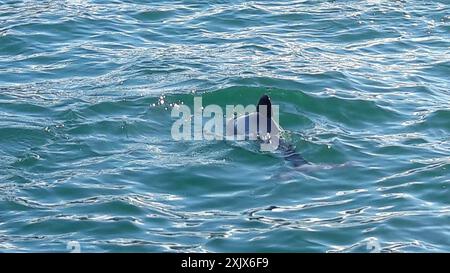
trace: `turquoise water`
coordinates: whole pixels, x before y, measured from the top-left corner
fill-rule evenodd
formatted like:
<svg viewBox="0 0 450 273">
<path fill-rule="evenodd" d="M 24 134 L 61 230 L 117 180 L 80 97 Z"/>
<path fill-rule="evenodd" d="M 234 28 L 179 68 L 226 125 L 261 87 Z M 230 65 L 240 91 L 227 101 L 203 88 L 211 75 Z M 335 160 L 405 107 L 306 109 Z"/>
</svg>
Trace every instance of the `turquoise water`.
<svg viewBox="0 0 450 273">
<path fill-rule="evenodd" d="M 112 1 L 107 3 L 91 0 L 7 1 L 0 4 L 0 252 L 57 251 L 66 252 L 68 241 L 78 241 L 82 252 L 232 252 L 368 252 L 375 241 L 383 252 L 450 252 L 450 2 L 409 0 L 321 1 L 150 1 Z M 262 153 L 253 142 L 197 141 L 173 141 L 170 130 L 174 120 L 170 114 L 174 104 L 192 105 L 194 96 L 203 96 L 203 104 L 253 104 L 266 92 L 280 108 L 280 124 L 286 131 L 286 137 L 312 166 L 297 171 L 276 153 Z"/>
</svg>

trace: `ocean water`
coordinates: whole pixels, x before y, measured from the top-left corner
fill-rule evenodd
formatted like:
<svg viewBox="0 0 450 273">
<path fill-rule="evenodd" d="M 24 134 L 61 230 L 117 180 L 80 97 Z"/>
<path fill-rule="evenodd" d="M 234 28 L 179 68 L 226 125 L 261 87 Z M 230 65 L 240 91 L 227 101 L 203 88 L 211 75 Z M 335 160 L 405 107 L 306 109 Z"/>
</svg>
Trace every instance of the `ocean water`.
<svg viewBox="0 0 450 273">
<path fill-rule="evenodd" d="M 85 252 L 450 252 L 450 4 L 449 0 L 249 1 L 152 1 L 38 0 L 16 1 L 2 0 L 0 6 L 0 252 L 66 252 L 75 245 Z M 182 104 L 192 106 L 194 97 L 202 96 L 204 105 L 253 104 L 266 92 L 280 108 L 280 124 L 285 130 L 285 137 L 311 165 L 297 170 L 276 153 L 261 152 L 253 141 L 175 141 L 171 136 L 172 108 Z"/>
</svg>

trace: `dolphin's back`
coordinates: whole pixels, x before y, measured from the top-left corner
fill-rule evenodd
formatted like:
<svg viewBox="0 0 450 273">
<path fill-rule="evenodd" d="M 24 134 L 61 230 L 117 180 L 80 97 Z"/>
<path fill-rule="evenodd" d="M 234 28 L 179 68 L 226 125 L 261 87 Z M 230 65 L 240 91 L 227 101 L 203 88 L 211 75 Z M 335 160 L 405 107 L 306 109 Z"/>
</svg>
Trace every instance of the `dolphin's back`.
<svg viewBox="0 0 450 273">
<path fill-rule="evenodd" d="M 294 167 L 298 167 L 309 163 L 296 151 L 294 146 L 283 139 L 280 139 L 279 148 L 278 148 L 282 155 L 285 160 L 291 163 Z"/>
<path fill-rule="evenodd" d="M 258 127 L 258 113 L 254 112 L 255 113 L 246 114 L 236 118 L 233 118 L 227 121 L 226 132 L 227 136 L 245 136 L 246 138 L 257 137 L 259 130 L 263 130 Z M 277 135 L 281 130 L 279 125 L 271 118 L 270 126 L 271 130 L 271 134 Z"/>
</svg>

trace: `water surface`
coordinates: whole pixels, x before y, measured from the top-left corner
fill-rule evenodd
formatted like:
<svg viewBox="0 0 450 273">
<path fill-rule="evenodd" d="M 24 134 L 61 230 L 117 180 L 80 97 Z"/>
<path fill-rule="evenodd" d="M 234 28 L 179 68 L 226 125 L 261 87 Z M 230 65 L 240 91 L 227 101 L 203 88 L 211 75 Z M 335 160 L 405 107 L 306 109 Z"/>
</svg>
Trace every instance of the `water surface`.
<svg viewBox="0 0 450 273">
<path fill-rule="evenodd" d="M 98 1 L 92 0 L 6 1 L 0 4 L 0 252 L 29 252 L 66 251 L 68 241 L 79 241 L 82 252 L 301 252 L 368 251 L 366 243 L 376 241 L 383 252 L 450 252 L 450 4 L 447 0 L 433 1 L 408 0 L 324 1 L 150 1 Z M 169 133 L 174 120 L 170 115 L 174 103 L 192 105 L 194 96 L 203 96 L 203 104 L 253 104 L 265 92 L 280 106 L 280 122 L 297 151 L 314 165 L 352 163 L 341 168 L 313 168 L 297 172 L 277 154 L 260 153 L 254 143 L 232 143 L 221 141 L 174 141 Z"/>
</svg>

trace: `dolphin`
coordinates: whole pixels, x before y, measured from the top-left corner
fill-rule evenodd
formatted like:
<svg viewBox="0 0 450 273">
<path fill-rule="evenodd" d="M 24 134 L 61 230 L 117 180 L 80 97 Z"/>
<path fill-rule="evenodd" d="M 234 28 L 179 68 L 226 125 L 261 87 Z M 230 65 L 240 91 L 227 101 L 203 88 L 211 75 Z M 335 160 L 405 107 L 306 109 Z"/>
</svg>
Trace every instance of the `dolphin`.
<svg viewBox="0 0 450 273">
<path fill-rule="evenodd" d="M 284 131 L 278 123 L 273 118 L 272 114 L 273 112 L 271 100 L 268 95 L 264 94 L 259 100 L 256 108 L 256 112 L 249 113 L 227 120 L 226 131 L 227 136 L 244 136 L 250 139 L 257 139 L 265 144 L 269 141 L 275 142 L 278 144 L 276 150 L 279 151 L 284 159 L 295 167 L 311 164 L 303 158 L 295 149 L 294 145 L 288 142 L 282 135 Z"/>
</svg>

